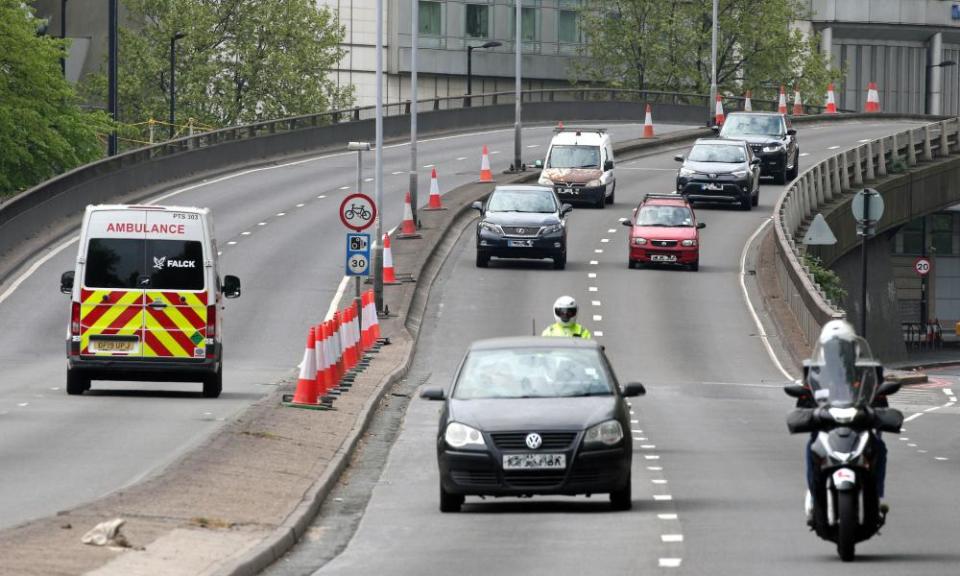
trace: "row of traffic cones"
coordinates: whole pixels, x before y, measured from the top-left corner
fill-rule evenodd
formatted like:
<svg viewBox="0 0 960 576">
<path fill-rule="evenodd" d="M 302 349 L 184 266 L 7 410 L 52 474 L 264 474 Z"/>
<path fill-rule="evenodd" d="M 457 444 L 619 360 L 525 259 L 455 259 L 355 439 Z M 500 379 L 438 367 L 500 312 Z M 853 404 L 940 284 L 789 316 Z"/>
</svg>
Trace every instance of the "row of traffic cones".
<svg viewBox="0 0 960 576">
<path fill-rule="evenodd" d="M 333 318 L 309 328 L 295 394 L 283 397 L 283 403 L 288 406 L 326 410 L 334 409 L 333 402 L 339 395 L 350 389 L 357 375 L 368 366 L 372 355 L 379 351 L 380 347 L 389 342 L 381 337 L 373 290 L 363 292 L 360 305 L 352 304 L 340 311 L 335 312 Z"/>
<path fill-rule="evenodd" d="M 875 82 L 870 82 L 868 85 L 867 98 L 864 112 L 881 112 L 878 90 Z M 830 83 L 828 87 L 824 113 L 829 114 L 836 114 L 837 112 L 834 84 Z M 718 126 L 722 126 L 725 116 L 722 103 L 722 97 L 719 93 L 716 97 L 715 122 Z M 782 114 L 788 114 L 785 87 L 781 85 L 779 94 L 778 107 L 778 112 Z M 803 104 L 799 90 L 794 90 L 793 115 L 803 115 Z M 744 99 L 743 111 L 752 111 L 751 91 L 746 91 Z M 649 104 L 648 106 L 648 118 L 649 116 Z"/>
</svg>

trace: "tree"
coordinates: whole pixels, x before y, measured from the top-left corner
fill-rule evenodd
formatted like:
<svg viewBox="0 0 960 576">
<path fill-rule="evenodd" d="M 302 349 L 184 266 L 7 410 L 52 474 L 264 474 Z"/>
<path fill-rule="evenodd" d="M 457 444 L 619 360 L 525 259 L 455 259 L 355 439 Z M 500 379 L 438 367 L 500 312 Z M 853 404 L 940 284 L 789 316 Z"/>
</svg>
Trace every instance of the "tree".
<svg viewBox="0 0 960 576">
<path fill-rule="evenodd" d="M 317 7 L 312 0 L 124 0 L 132 26 L 121 28 L 118 70 L 121 121 L 130 124 L 141 124 L 151 119 L 166 120 L 169 108 L 169 63 L 171 38 L 179 32 L 186 35 L 177 42 L 175 89 L 178 124 L 183 125 L 189 117 L 201 125 L 219 127 L 318 112 L 348 106 L 352 101 L 352 89 L 339 89 L 327 74 L 346 53 L 339 45 L 345 34 L 331 9 Z M 85 93 L 94 98 L 105 98 L 106 78 L 102 72 L 85 78 Z"/>
<path fill-rule="evenodd" d="M 19 0 L 0 0 L 0 197 L 25 189 L 57 174 L 101 157 L 104 151 L 99 135 L 109 131 L 111 124 L 108 116 L 101 111 L 85 112 L 79 107 L 79 100 L 73 88 L 62 76 L 60 61 L 65 45 L 63 40 L 37 34 L 42 21 L 35 17 L 32 9 Z"/>
<path fill-rule="evenodd" d="M 600 0 L 585 4 L 581 12 L 581 25 L 586 37 L 582 52 L 586 57 L 576 71 L 582 78 L 615 86 L 643 90 L 674 90 L 708 94 L 711 81 L 712 5 L 709 0 Z M 800 89 L 801 93 L 824 95 L 827 82 L 839 79 L 841 72 L 830 69 L 824 57 L 817 49 L 818 36 L 805 37 L 794 25 L 808 15 L 803 3 L 798 0 L 720 0 L 718 19 L 717 83 L 720 91 L 740 95 L 745 90 L 753 90 L 755 97 L 775 97 L 781 84 Z"/>
</svg>

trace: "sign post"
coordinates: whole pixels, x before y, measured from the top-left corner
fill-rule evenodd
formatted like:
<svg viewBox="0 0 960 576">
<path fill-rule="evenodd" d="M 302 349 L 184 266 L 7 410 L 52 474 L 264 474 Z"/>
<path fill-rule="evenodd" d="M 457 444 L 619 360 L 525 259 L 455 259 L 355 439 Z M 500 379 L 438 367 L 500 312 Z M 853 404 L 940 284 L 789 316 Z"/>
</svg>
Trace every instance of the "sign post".
<svg viewBox="0 0 960 576">
<path fill-rule="evenodd" d="M 856 193 L 850 206 L 857 224 L 857 234 L 862 237 L 861 246 L 861 318 L 860 335 L 866 339 L 867 297 L 867 240 L 875 234 L 877 225 L 884 211 L 884 203 L 882 197 L 876 189 L 866 188 Z"/>
</svg>

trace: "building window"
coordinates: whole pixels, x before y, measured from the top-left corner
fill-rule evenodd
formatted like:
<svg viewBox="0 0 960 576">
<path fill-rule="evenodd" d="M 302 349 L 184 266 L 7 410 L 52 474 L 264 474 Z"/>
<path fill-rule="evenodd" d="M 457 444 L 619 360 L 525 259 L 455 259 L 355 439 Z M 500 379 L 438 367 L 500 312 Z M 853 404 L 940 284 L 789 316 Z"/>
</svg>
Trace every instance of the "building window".
<svg viewBox="0 0 960 576">
<path fill-rule="evenodd" d="M 523 7 L 521 10 L 521 33 L 523 42 L 536 42 L 538 39 L 538 13 L 536 8 L 532 8 Z M 516 13 L 515 9 L 511 8 L 511 39 L 515 38 L 516 30 Z"/>
<path fill-rule="evenodd" d="M 903 227 L 900 232 L 902 239 L 902 249 L 900 253 L 910 255 L 914 254 L 918 255 L 922 253 L 923 245 L 922 233 L 923 229 L 922 219 L 918 218 L 910 222 Z"/>
<path fill-rule="evenodd" d="M 558 38 L 560 43 L 578 43 L 580 40 L 579 35 L 578 16 L 576 11 L 566 10 L 560 10 L 558 13 Z"/>
<path fill-rule="evenodd" d="M 441 3 L 433 1 L 419 1 L 419 34 L 426 36 L 440 36 L 442 33 L 441 25 L 442 21 L 441 16 Z"/>
<path fill-rule="evenodd" d="M 475 4 L 466 4 L 466 37 L 473 38 L 484 39 L 489 38 L 489 8 L 487 5 Z"/>
<path fill-rule="evenodd" d="M 953 213 L 939 213 L 930 216 L 931 232 L 931 245 L 937 256 L 953 255 L 954 220 Z"/>
</svg>

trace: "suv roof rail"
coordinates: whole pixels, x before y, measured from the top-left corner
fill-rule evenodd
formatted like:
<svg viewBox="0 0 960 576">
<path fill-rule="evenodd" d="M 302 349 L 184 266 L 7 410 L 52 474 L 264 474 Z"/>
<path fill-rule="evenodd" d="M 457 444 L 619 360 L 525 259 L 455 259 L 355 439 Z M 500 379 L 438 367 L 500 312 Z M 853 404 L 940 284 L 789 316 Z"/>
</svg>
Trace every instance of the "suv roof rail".
<svg viewBox="0 0 960 576">
<path fill-rule="evenodd" d="M 560 126 L 554 128 L 554 133 L 573 132 L 581 133 L 582 132 L 595 132 L 599 134 L 606 133 L 607 129 L 603 127 L 558 127 Z"/>
<path fill-rule="evenodd" d="M 682 194 L 664 193 L 646 193 L 643 199 L 644 203 L 648 199 L 662 199 L 679 200 L 684 202 L 688 202 L 686 198 Z"/>
</svg>

